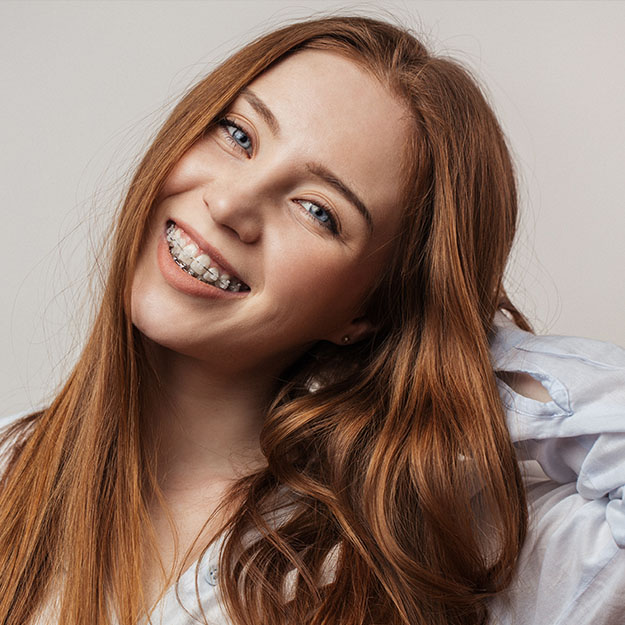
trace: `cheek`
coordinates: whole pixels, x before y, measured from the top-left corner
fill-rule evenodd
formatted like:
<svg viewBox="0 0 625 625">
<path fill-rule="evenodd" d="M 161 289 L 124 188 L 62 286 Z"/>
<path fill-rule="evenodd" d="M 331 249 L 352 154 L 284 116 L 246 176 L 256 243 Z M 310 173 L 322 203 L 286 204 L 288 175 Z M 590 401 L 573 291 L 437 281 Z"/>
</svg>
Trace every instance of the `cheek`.
<svg viewBox="0 0 625 625">
<path fill-rule="evenodd" d="M 149 263 L 151 248 L 151 244 L 148 249 L 142 250 L 132 279 L 131 296 L 131 321 L 142 331 L 146 330 L 145 326 L 150 324 L 154 314 L 158 309 L 157 305 L 159 301 L 158 277 L 155 273 L 153 263 Z"/>
<path fill-rule="evenodd" d="M 164 198 L 175 195 L 190 189 L 206 181 L 206 168 L 201 166 L 206 159 L 206 149 L 202 150 L 200 145 L 197 143 L 187 151 L 176 164 L 165 180 L 157 198 L 157 202 Z"/>
<path fill-rule="evenodd" d="M 274 275 L 272 291 L 278 299 L 287 302 L 292 312 L 322 325 L 338 323 L 348 321 L 357 316 L 362 302 L 376 275 L 372 268 L 354 259 L 347 260 L 341 255 L 331 255 L 327 253 L 309 254 L 303 255 L 295 251 L 290 253 L 285 252 L 281 254 L 281 264 L 282 270 Z"/>
</svg>

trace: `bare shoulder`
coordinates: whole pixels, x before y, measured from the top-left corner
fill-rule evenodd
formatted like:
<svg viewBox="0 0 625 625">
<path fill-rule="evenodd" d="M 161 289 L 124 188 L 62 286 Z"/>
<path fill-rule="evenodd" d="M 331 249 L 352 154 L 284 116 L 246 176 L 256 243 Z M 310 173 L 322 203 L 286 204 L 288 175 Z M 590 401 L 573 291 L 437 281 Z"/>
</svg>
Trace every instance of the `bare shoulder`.
<svg viewBox="0 0 625 625">
<path fill-rule="evenodd" d="M 552 401 L 552 397 L 544 386 L 540 382 L 530 375 L 526 373 L 517 371 L 498 371 L 497 376 L 517 393 L 534 400 L 545 403 Z"/>
</svg>

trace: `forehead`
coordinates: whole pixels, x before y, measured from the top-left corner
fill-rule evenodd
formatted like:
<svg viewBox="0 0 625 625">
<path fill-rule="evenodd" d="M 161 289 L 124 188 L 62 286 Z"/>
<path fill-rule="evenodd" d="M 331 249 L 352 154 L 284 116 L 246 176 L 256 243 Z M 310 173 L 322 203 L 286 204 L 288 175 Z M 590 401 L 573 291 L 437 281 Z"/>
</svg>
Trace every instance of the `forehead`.
<svg viewBox="0 0 625 625">
<path fill-rule="evenodd" d="M 354 189 L 367 205 L 372 215 L 374 225 L 383 230 L 382 223 L 390 218 L 395 221 L 394 211 L 398 213 L 403 183 L 401 165 L 406 152 L 407 138 L 412 126 L 406 106 L 381 82 L 357 63 L 338 53 L 318 50 L 305 50 L 296 53 L 275 65 L 252 82 L 248 88 L 264 102 L 276 118 L 280 126 L 279 140 L 294 150 L 294 158 L 301 157 L 318 161 L 329 168 Z"/>
</svg>

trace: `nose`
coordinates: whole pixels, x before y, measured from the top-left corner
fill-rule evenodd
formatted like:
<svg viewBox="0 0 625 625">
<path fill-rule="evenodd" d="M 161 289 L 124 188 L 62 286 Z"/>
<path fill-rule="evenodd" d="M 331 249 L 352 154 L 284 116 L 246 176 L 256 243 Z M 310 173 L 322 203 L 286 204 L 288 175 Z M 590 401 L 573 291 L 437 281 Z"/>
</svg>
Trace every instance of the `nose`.
<svg viewBox="0 0 625 625">
<path fill-rule="evenodd" d="M 257 242 L 261 238 L 263 227 L 263 216 L 260 206 L 262 194 L 252 180 L 232 182 L 225 180 L 220 182 L 215 181 L 204 193 L 204 202 L 214 222 L 220 226 L 234 233 L 242 242 L 250 244 Z"/>
</svg>

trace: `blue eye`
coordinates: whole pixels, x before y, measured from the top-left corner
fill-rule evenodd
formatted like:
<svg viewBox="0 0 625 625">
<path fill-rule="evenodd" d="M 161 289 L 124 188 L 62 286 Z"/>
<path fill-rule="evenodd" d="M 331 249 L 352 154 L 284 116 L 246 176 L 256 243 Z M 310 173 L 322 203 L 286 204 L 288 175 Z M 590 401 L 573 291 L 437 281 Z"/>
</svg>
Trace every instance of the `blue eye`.
<svg viewBox="0 0 625 625">
<path fill-rule="evenodd" d="M 311 218 L 334 233 L 338 232 L 335 220 L 330 209 L 319 204 L 308 200 L 299 200 L 299 203 Z"/>
<path fill-rule="evenodd" d="M 252 148 L 252 143 L 250 138 L 244 130 L 231 120 L 225 119 L 220 122 L 220 124 L 233 142 L 239 147 L 248 152 L 250 152 Z"/>
</svg>

